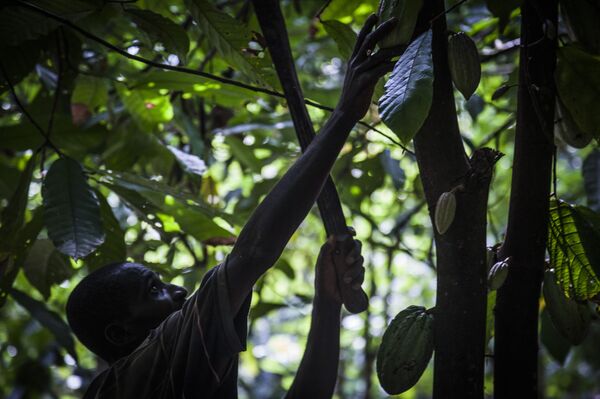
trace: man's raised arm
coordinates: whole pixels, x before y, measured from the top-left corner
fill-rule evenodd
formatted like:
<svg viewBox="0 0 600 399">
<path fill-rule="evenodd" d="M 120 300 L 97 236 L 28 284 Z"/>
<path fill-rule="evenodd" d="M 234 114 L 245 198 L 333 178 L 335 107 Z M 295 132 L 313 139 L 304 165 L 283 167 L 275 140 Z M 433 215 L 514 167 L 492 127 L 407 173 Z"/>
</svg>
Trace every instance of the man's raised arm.
<svg viewBox="0 0 600 399">
<path fill-rule="evenodd" d="M 371 32 L 378 18 L 373 14 L 366 22 L 358 36 L 354 51 L 348 65 L 341 97 L 335 110 L 320 132 L 307 149 L 292 166 L 256 209 L 242 230 L 228 259 L 227 271 L 231 311 L 235 314 L 259 277 L 276 262 L 290 238 L 312 207 L 336 159 L 352 128 L 368 110 L 374 87 L 380 77 L 393 68 L 391 58 L 399 54 L 399 49 L 384 49 L 372 54 L 376 44 L 390 31 L 397 21 L 393 20 L 387 21 Z"/>
</svg>

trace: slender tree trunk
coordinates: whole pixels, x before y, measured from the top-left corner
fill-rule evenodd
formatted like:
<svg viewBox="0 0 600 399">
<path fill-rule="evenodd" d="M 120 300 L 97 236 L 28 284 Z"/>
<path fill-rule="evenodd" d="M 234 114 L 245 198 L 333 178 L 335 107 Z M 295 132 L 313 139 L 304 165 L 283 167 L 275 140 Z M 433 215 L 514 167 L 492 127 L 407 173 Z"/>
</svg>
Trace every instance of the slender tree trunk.
<svg viewBox="0 0 600 399">
<path fill-rule="evenodd" d="M 554 147 L 552 141 L 554 118 L 555 90 L 553 79 L 556 61 L 557 0 L 525 0 L 522 5 L 522 18 L 517 119 L 510 204 L 506 238 L 499 252 L 499 259 L 511 258 L 507 280 L 498 292 L 495 313 L 495 349 L 494 390 L 496 398 L 536 398 L 538 394 L 538 308 L 541 283 L 543 275 L 548 225 L 548 208 Z"/>
<path fill-rule="evenodd" d="M 450 229 L 443 235 L 438 234 L 434 227 L 437 258 L 437 291 L 434 330 L 435 357 L 433 398 L 453 399 L 483 398 L 486 303 L 486 217 L 488 190 L 493 166 L 498 156 L 498 152 L 488 149 L 477 149 L 469 160 L 466 156 L 458 126 L 452 85 L 447 58 L 447 34 L 443 0 L 431 0 L 426 2 L 418 25 L 424 29 L 429 26 L 429 21 L 438 16 L 433 23 L 433 39 L 432 44 L 434 71 L 433 104 L 428 117 L 414 140 L 417 160 L 430 214 L 433 222 L 436 203 L 440 195 L 458 186 L 463 186 L 456 193 L 457 204 L 456 215 Z"/>
</svg>

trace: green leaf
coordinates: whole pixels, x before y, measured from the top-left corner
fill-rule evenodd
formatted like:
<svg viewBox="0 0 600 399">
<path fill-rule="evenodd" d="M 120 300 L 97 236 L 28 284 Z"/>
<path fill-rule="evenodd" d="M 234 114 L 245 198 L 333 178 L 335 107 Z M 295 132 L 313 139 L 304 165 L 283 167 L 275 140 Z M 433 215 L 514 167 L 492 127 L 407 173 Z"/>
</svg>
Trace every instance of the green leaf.
<svg viewBox="0 0 600 399">
<path fill-rule="evenodd" d="M 41 55 L 43 46 L 46 42 L 43 40 L 37 40 L 33 41 L 29 41 L 18 46 L 0 46 L 0 54 L 2 54 L 0 62 L 7 76 L 0 72 L 0 94 L 8 90 L 9 86 L 6 79 L 14 86 L 23 80 L 33 69 Z"/>
<path fill-rule="evenodd" d="M 245 167 L 249 169 L 254 173 L 260 174 L 263 166 L 262 162 L 258 159 L 256 157 L 251 147 L 243 143 L 243 142 L 239 137 L 232 135 L 225 137 L 225 143 L 230 146 L 230 150 L 235 159 L 241 163 Z"/>
<path fill-rule="evenodd" d="M 262 301 L 253 306 L 248 317 L 252 320 L 260 318 L 265 316 L 269 313 L 276 310 L 287 307 L 288 305 L 284 303 L 280 303 L 262 302 Z"/>
<path fill-rule="evenodd" d="M 433 91 L 433 68 L 431 50 L 431 44 L 432 34 L 430 29 L 413 41 L 396 64 L 392 73 L 385 86 L 386 93 L 379 99 L 379 113 L 384 122 L 400 139 L 405 144 L 409 143 L 421 127 L 427 116 L 432 103 Z"/>
<path fill-rule="evenodd" d="M 563 20 L 567 26 L 569 32 L 589 51 L 596 54 L 600 54 L 600 25 L 598 22 L 600 19 L 600 2 L 592 0 L 560 0 Z"/>
<path fill-rule="evenodd" d="M 25 293 L 15 289 L 12 289 L 10 293 L 17 303 L 26 309 L 31 315 L 35 319 L 43 326 L 49 330 L 55 337 L 58 343 L 76 360 L 78 359 L 75 349 L 74 340 L 69 327 L 56 312 L 49 310 L 43 302 L 33 299 Z"/>
<path fill-rule="evenodd" d="M 332 0 L 323 11 L 321 15 L 321 19 L 326 20 L 331 20 L 340 19 L 345 17 L 352 16 L 357 9 L 362 6 L 363 0 Z"/>
<path fill-rule="evenodd" d="M 131 16 L 132 20 L 142 32 L 146 34 L 150 48 L 154 48 L 154 44 L 158 42 L 162 43 L 166 51 L 177 55 L 181 61 L 185 61 L 189 48 L 189 39 L 186 32 L 182 27 L 171 20 L 149 10 L 141 9 L 127 9 L 126 13 Z"/>
<path fill-rule="evenodd" d="M 220 218 L 231 224 L 236 222 L 236 217 L 226 214 L 199 202 L 196 198 L 191 197 L 173 188 L 155 181 L 148 180 L 134 175 L 107 171 L 97 171 L 101 176 L 101 182 L 145 215 L 149 213 L 162 214 L 172 216 L 185 232 L 192 235 L 200 241 L 215 237 L 231 237 L 232 233 L 215 223 L 213 219 Z"/>
<path fill-rule="evenodd" d="M 341 57 L 346 60 L 349 60 L 353 51 L 357 36 L 350 26 L 339 21 L 335 20 L 320 21 L 321 22 L 328 35 L 334 40 L 340 52 Z"/>
<path fill-rule="evenodd" d="M 69 158 L 61 158 L 53 163 L 44 179 L 42 188 L 45 224 L 48 230 L 48 234 L 59 251 L 76 259 L 84 257 L 94 251 L 104 240 L 98 200 L 88 183 L 79 163 Z"/>
<path fill-rule="evenodd" d="M 99 201 L 103 232 L 105 232 L 105 240 L 93 253 L 84 258 L 84 260 L 89 270 L 93 270 L 104 265 L 125 260 L 127 256 L 127 250 L 124 236 L 124 232 L 114 214 L 105 197 L 99 191 L 95 191 L 96 195 Z"/>
<path fill-rule="evenodd" d="M 185 4 L 207 38 L 207 40 L 232 67 L 242 72 L 255 84 L 270 87 L 275 87 L 275 78 L 270 58 L 266 50 L 258 54 L 253 51 L 248 51 L 253 37 L 250 31 L 241 23 L 237 21 L 227 14 L 219 10 L 206 0 L 186 0 Z"/>
<path fill-rule="evenodd" d="M 494 336 L 495 332 L 495 327 L 494 329 L 495 321 L 495 315 L 494 310 L 496 305 L 497 291 L 493 290 L 488 292 L 487 298 L 486 319 L 486 332 L 485 339 L 486 345 L 489 343 L 490 339 Z"/>
<path fill-rule="evenodd" d="M 600 113 L 597 106 L 600 102 L 600 62 L 600 57 L 595 57 L 576 47 L 570 45 L 559 48 L 556 75 L 557 90 L 561 100 L 581 130 L 600 141 Z"/>
<path fill-rule="evenodd" d="M 562 366 L 565 362 L 566 358 L 570 351 L 571 347 L 570 342 L 559 333 L 554 326 L 551 320 L 547 308 L 541 311 L 541 327 L 540 338 L 542 343 L 552 358 Z"/>
<path fill-rule="evenodd" d="M 129 90 L 121 85 L 117 85 L 116 89 L 125 107 L 142 130 L 151 131 L 157 127 L 159 123 L 168 122 L 173 118 L 173 109 L 168 96 L 164 96 L 160 95 L 154 91 L 146 90 Z"/>
<path fill-rule="evenodd" d="M 108 102 L 108 90 L 109 88 L 107 79 L 81 74 L 77 76 L 75 83 L 75 87 L 72 94 L 71 101 L 73 103 L 78 103 L 87 105 L 92 110 L 98 107 L 105 106 Z"/>
<path fill-rule="evenodd" d="M 205 173 L 207 169 L 206 164 L 202 159 L 195 155 L 184 152 L 173 146 L 166 146 L 173 154 L 178 162 L 183 168 L 186 172 L 201 176 Z"/>
<path fill-rule="evenodd" d="M 550 208 L 549 229 L 548 250 L 550 254 L 550 261 L 556 272 L 558 282 L 567 297 L 577 300 L 587 300 L 600 292 L 600 281 L 597 274 L 600 266 L 600 257 L 598 244 L 600 237 L 599 233 L 600 221 L 593 225 L 584 218 L 589 217 L 599 218 L 590 210 L 585 212 L 584 207 L 574 207 L 562 201 L 552 201 Z"/>
<path fill-rule="evenodd" d="M 520 0 L 486 0 L 486 5 L 489 10 L 495 17 L 499 18 L 499 30 L 502 34 L 509 20 L 513 10 L 514 10 L 520 6 Z"/>
<path fill-rule="evenodd" d="M 5 209 L 3 211 L 0 219 L 2 224 L 0 228 L 0 251 L 10 251 L 14 249 L 17 231 L 23 226 L 26 207 L 28 202 L 28 195 L 33 171 L 37 163 L 38 157 L 33 155 L 28 161 L 19 179 L 18 185 Z"/>
<path fill-rule="evenodd" d="M 597 212 L 600 211 L 600 152 L 598 149 L 594 149 L 585 159 L 582 166 L 582 171 L 584 182 L 584 186 L 587 198 L 588 207 Z"/>
<path fill-rule="evenodd" d="M 64 255 L 58 252 L 50 240 L 42 239 L 34 242 L 29 251 L 23 266 L 23 270 L 29 282 L 42 294 L 45 299 L 49 299 L 51 292 L 51 287 L 56 284 L 60 284 L 74 274 L 74 270 L 71 265 L 69 259 Z"/>
<path fill-rule="evenodd" d="M 406 176 L 404 170 L 402 169 L 398 160 L 392 158 L 390 152 L 387 148 L 386 150 L 379 154 L 379 158 L 384 170 L 391 178 L 393 184 L 396 189 L 399 190 L 403 188 L 406 181 Z"/>
</svg>

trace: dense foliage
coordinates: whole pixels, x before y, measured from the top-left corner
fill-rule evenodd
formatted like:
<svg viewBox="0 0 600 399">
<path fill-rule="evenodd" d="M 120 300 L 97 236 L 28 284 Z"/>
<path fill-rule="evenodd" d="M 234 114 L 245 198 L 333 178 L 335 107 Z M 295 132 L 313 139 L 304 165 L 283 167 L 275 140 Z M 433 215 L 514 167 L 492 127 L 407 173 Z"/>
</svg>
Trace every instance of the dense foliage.
<svg viewBox="0 0 600 399">
<path fill-rule="evenodd" d="M 84 275 L 104 264 L 125 259 L 144 263 L 170 281 L 193 291 L 206 271 L 223 260 L 248 216 L 300 152 L 286 104 L 250 2 L 205 0 L 14 0 L 0 4 L 0 298 L 0 394 L 80 398 L 97 370 L 105 366 L 75 340 L 65 322 L 64 307 L 69 292 Z M 364 123 L 356 125 L 332 173 L 348 220 L 363 242 L 367 268 L 364 288 L 371 298 L 367 313 L 343 316 L 342 351 L 337 392 L 338 397 L 384 397 L 375 372 L 375 358 L 387 323 L 409 305 L 434 307 L 436 279 L 434 235 L 411 142 L 431 108 L 431 36 L 425 32 L 408 47 L 386 85 L 380 81 Z M 595 308 L 600 290 L 600 215 L 600 153 L 597 149 L 600 93 L 600 34 L 586 21 L 600 9 L 597 0 L 566 1 L 561 25 L 546 28 L 559 38 L 557 85 L 559 96 L 555 162 L 548 251 L 562 293 L 585 309 L 591 320 L 582 342 L 575 345 L 557 331 L 556 320 L 541 301 L 542 383 L 547 397 L 587 397 L 600 392 L 600 326 Z M 455 95 L 462 138 L 468 153 L 487 145 L 506 155 L 497 163 L 488 202 L 488 246 L 501 243 L 506 226 L 514 139 L 520 14 L 515 1 L 447 1 L 449 30 L 465 32 L 475 41 L 481 63 L 481 79 L 475 93 L 467 100 L 457 90 Z M 281 396 L 290 385 L 302 353 L 308 328 L 316 255 L 326 236 L 316 208 L 295 234 L 276 267 L 257 283 L 252 301 L 248 351 L 241 354 L 240 397 L 260 398 Z M 316 131 L 324 122 L 337 101 L 356 32 L 370 13 L 377 12 L 379 0 L 282 1 L 295 63 Z M 400 397 L 431 397 L 433 373 L 430 366 L 415 387 Z M 488 296 L 488 352 L 492 355 L 494 290 Z M 491 361 L 486 370 L 486 393 L 491 394 Z M 404 76 L 404 85 L 392 84 Z"/>
</svg>

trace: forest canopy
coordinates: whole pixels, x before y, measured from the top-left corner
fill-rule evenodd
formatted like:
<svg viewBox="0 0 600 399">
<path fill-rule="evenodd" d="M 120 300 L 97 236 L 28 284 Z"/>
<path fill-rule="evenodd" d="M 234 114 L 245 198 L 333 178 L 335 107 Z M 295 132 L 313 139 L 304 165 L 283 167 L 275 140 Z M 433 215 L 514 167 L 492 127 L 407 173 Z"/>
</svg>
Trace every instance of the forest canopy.
<svg viewBox="0 0 600 399">
<path fill-rule="evenodd" d="M 392 72 L 378 82 L 367 115 L 355 125 L 331 173 L 347 225 L 352 226 L 363 245 L 366 273 L 363 289 L 371 299 L 366 312 L 342 314 L 341 353 L 335 397 L 379 398 L 393 393 L 382 374 L 384 354 L 393 360 L 401 351 L 381 342 L 387 330 L 390 338 L 404 317 L 414 311 L 432 319 L 431 351 L 418 361 L 425 369 L 399 398 L 437 397 L 462 371 L 445 361 L 475 363 L 475 380 L 460 397 L 508 397 L 499 382 L 511 378 L 510 363 L 521 350 L 525 360 L 513 370 L 534 370 L 524 397 L 535 391 L 548 398 L 578 398 L 600 393 L 600 245 L 600 27 L 599 0 L 524 1 L 504 0 L 398 1 L 406 6 L 400 17 L 402 51 Z M 78 281 L 103 265 L 126 260 L 143 264 L 192 293 L 205 274 L 224 259 L 251 213 L 302 151 L 296 135 L 294 106 L 250 0 L 8 0 L 0 6 L 0 398 L 43 397 L 80 398 L 104 363 L 75 339 L 65 319 L 65 302 Z M 327 234 L 316 205 L 288 244 L 274 268 L 255 284 L 250 312 L 247 351 L 240 354 L 239 391 L 241 398 L 282 397 L 290 386 L 304 350 L 314 292 L 314 263 Z M 281 7 L 310 125 L 318 132 L 337 104 L 358 31 L 371 14 L 381 12 L 379 0 L 281 0 Z M 515 345 L 520 330 L 525 338 Z"/>
</svg>

